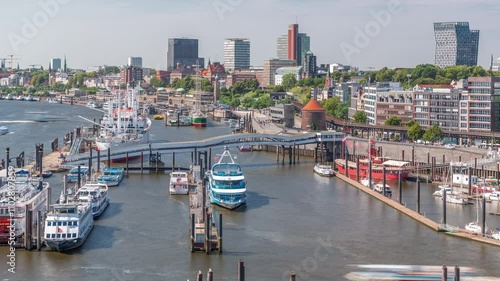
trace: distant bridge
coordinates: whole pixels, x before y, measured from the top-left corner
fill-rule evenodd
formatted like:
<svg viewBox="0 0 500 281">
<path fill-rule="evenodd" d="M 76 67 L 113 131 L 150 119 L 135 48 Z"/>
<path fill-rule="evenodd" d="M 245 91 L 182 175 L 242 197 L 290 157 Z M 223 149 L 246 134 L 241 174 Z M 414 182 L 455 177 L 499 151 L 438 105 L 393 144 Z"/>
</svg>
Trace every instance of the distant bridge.
<svg viewBox="0 0 500 281">
<path fill-rule="evenodd" d="M 171 142 L 161 142 L 132 146 L 119 149 L 110 149 L 110 153 L 109 157 L 111 160 L 123 158 L 127 155 L 130 157 L 137 157 L 143 155 L 147 155 L 159 153 L 186 152 L 201 151 L 206 151 L 210 148 L 226 147 L 237 147 L 247 145 L 262 145 L 285 146 L 301 145 L 321 143 L 341 142 L 343 138 L 343 133 L 330 131 L 310 133 L 289 136 L 285 135 L 267 134 L 241 134 L 225 135 L 197 141 Z M 87 164 L 90 158 L 89 152 L 82 154 L 67 155 L 65 163 L 69 165 Z M 105 160 L 108 156 L 108 151 L 100 151 L 100 156 Z"/>
</svg>

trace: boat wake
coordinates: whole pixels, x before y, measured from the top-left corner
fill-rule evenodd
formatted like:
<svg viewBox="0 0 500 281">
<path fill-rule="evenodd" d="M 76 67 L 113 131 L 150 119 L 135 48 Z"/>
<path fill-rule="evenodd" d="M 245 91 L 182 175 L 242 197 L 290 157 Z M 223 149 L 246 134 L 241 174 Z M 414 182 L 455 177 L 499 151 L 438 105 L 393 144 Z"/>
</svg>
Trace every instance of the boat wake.
<svg viewBox="0 0 500 281">
<path fill-rule="evenodd" d="M 4 124 L 13 123 L 36 123 L 36 121 L 32 120 L 15 120 L 7 121 L 3 120 L 5 121 L 0 121 L 0 123 L 6 123 Z"/>
</svg>

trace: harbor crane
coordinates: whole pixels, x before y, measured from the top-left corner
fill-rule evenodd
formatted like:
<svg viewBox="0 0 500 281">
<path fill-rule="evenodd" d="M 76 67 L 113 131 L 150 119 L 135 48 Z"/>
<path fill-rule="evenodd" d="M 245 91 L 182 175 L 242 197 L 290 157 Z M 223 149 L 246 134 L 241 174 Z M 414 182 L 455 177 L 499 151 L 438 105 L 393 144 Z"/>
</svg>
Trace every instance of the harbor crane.
<svg viewBox="0 0 500 281">
<path fill-rule="evenodd" d="M 1 68 L 5 68 L 5 62 L 8 61 L 9 65 L 9 70 L 12 71 L 13 69 L 13 65 L 15 60 L 18 61 L 22 59 L 17 57 L 16 57 L 13 55 L 7 55 L 7 57 L 5 58 L 0 58 L 0 64 Z"/>
</svg>

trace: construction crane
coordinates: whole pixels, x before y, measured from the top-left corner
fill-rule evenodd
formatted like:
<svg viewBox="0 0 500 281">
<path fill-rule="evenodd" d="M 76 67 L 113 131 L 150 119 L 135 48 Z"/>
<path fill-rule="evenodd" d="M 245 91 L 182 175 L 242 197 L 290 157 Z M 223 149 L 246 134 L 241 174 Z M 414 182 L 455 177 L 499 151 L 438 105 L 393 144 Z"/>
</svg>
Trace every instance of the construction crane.
<svg viewBox="0 0 500 281">
<path fill-rule="evenodd" d="M 5 61 L 8 60 L 9 64 L 9 70 L 11 71 L 13 70 L 13 66 L 14 60 L 21 60 L 21 58 L 14 57 L 14 55 L 7 55 L 7 58 L 0 58 L 0 62 L 3 69 L 5 66 Z"/>
<path fill-rule="evenodd" d="M 29 70 L 30 72 L 37 66 L 43 67 L 41 66 L 43 65 L 37 64 L 33 64 L 28 66 L 30 67 Z"/>
</svg>

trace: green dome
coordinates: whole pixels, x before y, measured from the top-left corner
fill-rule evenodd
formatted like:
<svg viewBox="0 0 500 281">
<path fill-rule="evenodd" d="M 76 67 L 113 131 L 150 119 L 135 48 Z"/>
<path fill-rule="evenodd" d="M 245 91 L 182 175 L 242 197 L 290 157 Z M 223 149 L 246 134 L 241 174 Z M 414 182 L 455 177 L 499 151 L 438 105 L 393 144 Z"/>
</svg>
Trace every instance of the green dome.
<svg viewBox="0 0 500 281">
<path fill-rule="evenodd" d="M 187 91 L 183 88 L 179 88 L 175 91 L 180 92 L 184 92 Z"/>
</svg>

